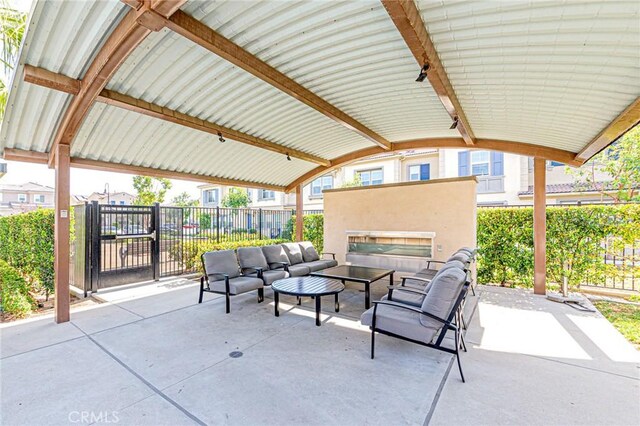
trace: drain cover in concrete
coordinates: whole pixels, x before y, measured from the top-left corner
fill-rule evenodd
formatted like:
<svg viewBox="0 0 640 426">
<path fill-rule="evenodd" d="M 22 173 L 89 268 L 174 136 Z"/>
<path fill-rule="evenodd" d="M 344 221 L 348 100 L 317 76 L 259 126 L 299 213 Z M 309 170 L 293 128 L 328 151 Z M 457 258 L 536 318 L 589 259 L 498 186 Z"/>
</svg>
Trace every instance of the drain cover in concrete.
<svg viewBox="0 0 640 426">
<path fill-rule="evenodd" d="M 232 358 L 238 358 L 243 356 L 243 353 L 240 351 L 233 351 L 229 353 L 229 356 Z"/>
</svg>

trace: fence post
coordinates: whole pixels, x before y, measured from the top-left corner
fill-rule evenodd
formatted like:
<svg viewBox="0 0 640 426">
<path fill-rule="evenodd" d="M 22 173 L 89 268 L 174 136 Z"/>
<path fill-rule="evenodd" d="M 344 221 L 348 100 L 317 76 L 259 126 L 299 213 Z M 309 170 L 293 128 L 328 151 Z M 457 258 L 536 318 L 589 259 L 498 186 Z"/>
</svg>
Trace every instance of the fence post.
<svg viewBox="0 0 640 426">
<path fill-rule="evenodd" d="M 101 246 L 100 235 L 101 231 L 99 206 L 98 201 L 92 201 L 91 206 L 91 291 L 94 292 L 98 290 L 101 259 Z"/>
<path fill-rule="evenodd" d="M 259 208 L 258 222 L 259 232 L 259 239 L 262 240 L 263 236 L 262 223 L 263 225 L 263 215 L 262 208 Z"/>
<path fill-rule="evenodd" d="M 220 208 L 218 207 L 216 207 L 216 240 L 218 244 L 220 241 Z"/>
<path fill-rule="evenodd" d="M 160 277 L 160 250 L 161 244 L 160 237 L 161 233 L 160 224 L 160 204 L 156 202 L 152 207 L 152 211 L 151 224 L 153 230 L 154 236 L 152 243 L 152 253 L 153 275 L 154 280 L 158 281 Z"/>
</svg>

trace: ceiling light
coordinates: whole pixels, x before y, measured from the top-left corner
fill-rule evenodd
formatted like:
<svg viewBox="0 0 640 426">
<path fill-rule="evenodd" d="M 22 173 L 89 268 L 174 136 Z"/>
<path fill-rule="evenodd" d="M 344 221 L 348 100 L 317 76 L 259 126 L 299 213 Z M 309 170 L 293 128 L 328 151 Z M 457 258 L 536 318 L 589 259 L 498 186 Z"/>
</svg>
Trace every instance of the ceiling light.
<svg viewBox="0 0 640 426">
<path fill-rule="evenodd" d="M 291 161 L 291 158 L 289 154 L 287 152 L 286 157 L 288 161 Z"/>
<path fill-rule="evenodd" d="M 429 70 L 429 66 L 428 64 L 424 64 L 416 80 L 416 82 L 422 82 L 426 79 L 427 75 L 427 71 Z"/>
<path fill-rule="evenodd" d="M 458 125 L 458 117 L 455 117 L 453 122 L 451 126 L 450 127 L 451 130 L 456 129 Z"/>
<path fill-rule="evenodd" d="M 222 144 L 223 143 L 226 141 L 222 135 L 222 133 L 221 132 L 217 132 L 217 135 L 219 136 L 219 140 Z"/>
</svg>

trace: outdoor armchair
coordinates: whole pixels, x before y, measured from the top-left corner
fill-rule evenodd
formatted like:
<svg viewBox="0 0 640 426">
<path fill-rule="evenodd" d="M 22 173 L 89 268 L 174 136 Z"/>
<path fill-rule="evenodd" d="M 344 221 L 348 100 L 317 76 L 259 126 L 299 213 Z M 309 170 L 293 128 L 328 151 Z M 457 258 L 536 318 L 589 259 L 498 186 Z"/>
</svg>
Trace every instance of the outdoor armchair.
<svg viewBox="0 0 640 426">
<path fill-rule="evenodd" d="M 270 268 L 261 248 L 259 247 L 241 247 L 237 249 L 237 255 L 242 273 L 248 276 L 261 278 L 265 286 L 270 286 L 275 280 L 286 278 L 290 275 L 288 273 L 284 268 L 270 269 Z"/>
<path fill-rule="evenodd" d="M 420 307 L 389 300 L 375 301 L 373 307 L 363 313 L 361 317 L 361 324 L 369 326 L 372 332 L 371 337 L 371 359 L 375 356 L 375 336 L 376 332 L 446 352 L 456 356 L 461 378 L 465 382 L 459 355 L 459 350 L 462 345 L 459 327 L 456 322 L 457 312 L 468 289 L 469 285 L 466 272 L 457 268 L 450 268 L 434 279 Z M 455 337 L 453 348 L 442 345 L 447 331 L 453 331 Z"/>
<path fill-rule="evenodd" d="M 258 290 L 258 302 L 264 301 L 264 295 L 262 273 L 262 268 L 258 267 L 246 268 L 257 275 L 253 276 L 242 275 L 239 270 L 238 263 L 234 250 L 224 250 L 222 251 L 213 251 L 204 253 L 201 258 L 203 266 L 204 274 L 201 278 L 200 283 L 199 303 L 202 303 L 204 292 L 216 293 L 225 295 L 226 307 L 226 313 L 230 313 L 230 296 L 244 293 L 255 290 Z"/>
</svg>

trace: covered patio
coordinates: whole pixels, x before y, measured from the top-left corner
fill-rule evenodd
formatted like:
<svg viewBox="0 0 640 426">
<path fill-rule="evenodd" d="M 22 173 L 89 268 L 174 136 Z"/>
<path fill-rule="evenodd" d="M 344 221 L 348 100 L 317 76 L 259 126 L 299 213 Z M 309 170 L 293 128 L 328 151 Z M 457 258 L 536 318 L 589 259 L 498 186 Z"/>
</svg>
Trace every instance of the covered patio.
<svg viewBox="0 0 640 426">
<path fill-rule="evenodd" d="M 599 314 L 579 312 L 525 291 L 479 286 L 477 297 L 470 297 L 465 311 L 471 322 L 466 336 L 469 351 L 463 355 L 468 383 L 461 383 L 451 356 L 384 336 L 379 337 L 376 360 L 369 359 L 369 330 L 360 324 L 362 294 L 352 285 L 343 293 L 341 313 L 336 314 L 330 306 L 323 307 L 322 328 L 313 324 L 313 303 L 306 301 L 298 308 L 293 297 L 281 300 L 281 317 L 274 317 L 271 291 L 267 292 L 267 303 L 257 305 L 252 295 L 239 296 L 230 315 L 223 314 L 224 298 L 216 295 L 200 305 L 193 299 L 197 284 L 187 280 L 169 280 L 102 294 L 103 304 L 72 312 L 72 322 L 56 326 L 49 317 L 2 326 L 2 424 L 32 424 L 105 423 L 151 425 L 240 424 L 639 424 L 637 405 L 640 386 L 637 369 L 639 353 Z M 384 295 L 385 286 L 374 286 L 375 296 Z"/>
</svg>

